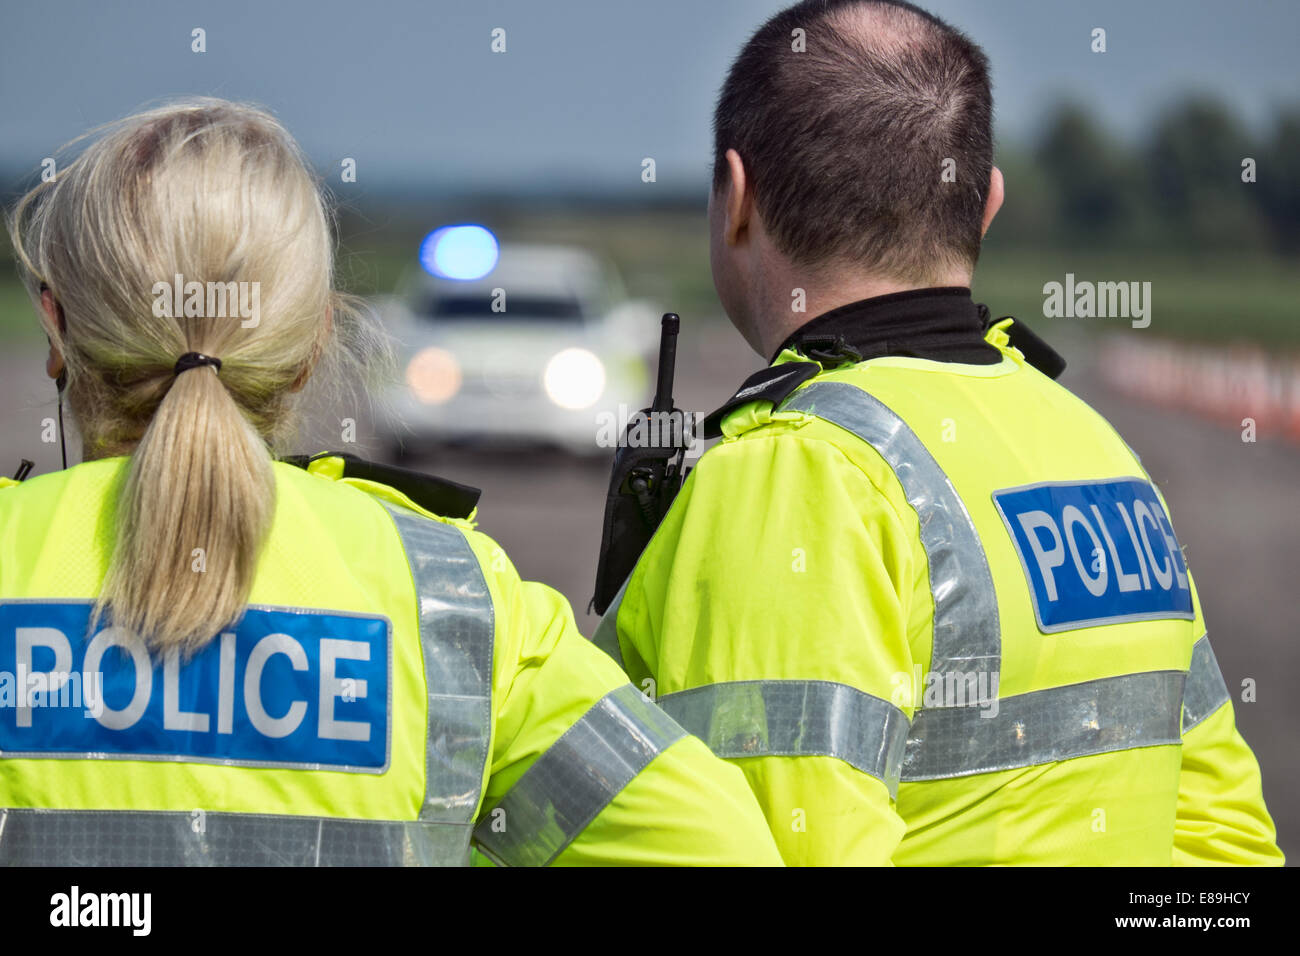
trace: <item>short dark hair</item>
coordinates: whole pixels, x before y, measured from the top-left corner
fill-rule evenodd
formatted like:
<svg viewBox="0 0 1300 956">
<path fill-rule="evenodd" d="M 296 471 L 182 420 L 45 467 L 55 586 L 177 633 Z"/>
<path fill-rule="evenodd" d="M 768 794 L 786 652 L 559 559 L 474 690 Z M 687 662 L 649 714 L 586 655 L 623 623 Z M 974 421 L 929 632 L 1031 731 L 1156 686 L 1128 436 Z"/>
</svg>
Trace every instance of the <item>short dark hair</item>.
<svg viewBox="0 0 1300 956">
<path fill-rule="evenodd" d="M 734 147 L 743 159 L 761 218 L 781 251 L 804 266 L 840 259 L 900 280 L 926 282 L 955 265 L 973 267 L 978 257 L 992 158 L 992 97 L 987 56 L 968 37 L 945 22 L 908 3 L 891 0 L 805 0 L 773 16 L 751 37 L 731 66 L 714 114 L 714 190 L 727 183 L 726 150 Z M 955 161 L 955 182 L 940 180 L 947 159 Z M 803 29 L 804 53 L 794 51 L 794 30 Z"/>
</svg>

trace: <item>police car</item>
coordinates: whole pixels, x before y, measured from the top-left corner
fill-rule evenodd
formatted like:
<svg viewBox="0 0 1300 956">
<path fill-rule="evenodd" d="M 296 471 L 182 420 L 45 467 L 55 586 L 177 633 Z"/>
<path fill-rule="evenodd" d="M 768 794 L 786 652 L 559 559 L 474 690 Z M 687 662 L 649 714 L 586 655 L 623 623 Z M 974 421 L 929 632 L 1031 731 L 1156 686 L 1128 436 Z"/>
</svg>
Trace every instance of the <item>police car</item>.
<svg viewBox="0 0 1300 956">
<path fill-rule="evenodd" d="M 608 455 L 599 440 L 603 424 L 645 404 L 650 353 L 657 338 L 657 314 L 649 304 L 625 299 L 618 276 L 604 260 L 580 248 L 551 245 L 502 244 L 482 225 L 456 225 L 435 230 L 421 243 L 420 266 L 401 285 L 397 295 L 380 306 L 399 347 L 404 379 L 393 398 L 396 415 L 387 438 L 395 456 L 410 456 L 439 443 L 510 444 L 524 442 L 556 446 L 577 454 Z"/>
</svg>

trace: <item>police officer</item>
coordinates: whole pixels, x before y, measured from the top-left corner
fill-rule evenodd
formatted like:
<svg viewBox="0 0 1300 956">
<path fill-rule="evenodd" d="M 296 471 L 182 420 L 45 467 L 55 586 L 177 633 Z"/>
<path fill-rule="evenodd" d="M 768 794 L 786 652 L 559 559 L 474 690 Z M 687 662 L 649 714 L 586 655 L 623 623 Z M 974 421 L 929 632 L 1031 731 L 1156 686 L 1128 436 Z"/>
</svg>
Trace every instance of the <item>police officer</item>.
<svg viewBox="0 0 1300 956">
<path fill-rule="evenodd" d="M 1020 324 L 990 321 L 968 290 L 981 239 L 1003 198 L 1002 174 L 992 166 L 990 81 L 986 56 L 961 33 L 909 4 L 863 0 L 814 0 L 778 13 L 755 33 L 735 60 L 717 103 L 714 180 L 709 212 L 713 277 L 726 312 L 749 344 L 771 362 L 705 423 L 723 441 L 702 457 L 595 635 L 637 681 L 655 678 L 662 708 L 746 772 L 787 863 L 1060 864 L 1281 863 L 1254 756 L 1240 737 L 1199 604 L 1164 502 L 1135 456 L 1100 416 L 1052 380 L 1061 360 Z"/>
<path fill-rule="evenodd" d="M 565 599 L 545 586 L 522 581 L 500 549 L 471 525 L 475 492 L 332 454 L 296 464 L 273 461 L 267 445 L 286 431 L 293 392 L 347 358 L 343 345 L 378 347 L 377 333 L 331 286 L 332 255 L 326 209 L 293 140 L 268 113 L 222 101 L 201 99 L 135 115 L 113 126 L 73 163 L 21 200 L 11 222 L 14 246 L 51 341 L 48 372 L 62 383 L 88 452 L 84 464 L 0 488 L 0 862 L 12 864 L 465 864 L 474 845 L 498 864 L 780 863 L 744 777 L 647 702 L 610 660 L 581 638 Z"/>
</svg>

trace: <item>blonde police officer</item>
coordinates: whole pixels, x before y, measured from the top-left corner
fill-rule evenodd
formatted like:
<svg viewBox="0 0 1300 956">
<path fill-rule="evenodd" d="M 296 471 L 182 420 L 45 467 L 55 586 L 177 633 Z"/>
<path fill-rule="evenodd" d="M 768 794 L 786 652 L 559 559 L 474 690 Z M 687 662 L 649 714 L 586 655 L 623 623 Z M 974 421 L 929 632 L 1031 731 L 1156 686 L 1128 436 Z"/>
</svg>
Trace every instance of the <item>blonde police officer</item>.
<svg viewBox="0 0 1300 956">
<path fill-rule="evenodd" d="M 135 115 L 111 127 L 74 162 L 20 201 L 11 222 L 15 248 L 52 340 L 48 372 L 61 377 L 88 453 L 83 464 L 0 489 L 0 860 L 9 864 L 464 864 L 475 845 L 503 864 L 780 863 L 745 779 L 645 700 L 610 661 L 582 639 L 560 594 L 520 579 L 500 550 L 465 519 L 432 513 L 413 484 L 400 491 L 338 456 L 319 457 L 305 469 L 273 460 L 267 446 L 288 427 L 291 393 L 344 355 L 340 343 L 376 344 L 360 315 L 332 291 L 332 251 L 325 206 L 292 139 L 267 113 L 231 103 L 202 99 Z"/>
<path fill-rule="evenodd" d="M 753 347 L 772 361 L 708 422 L 724 439 L 702 457 L 595 636 L 637 679 L 656 678 L 662 708 L 746 772 L 788 863 L 1059 864 L 1281 863 L 1254 756 L 1238 734 L 1195 590 L 1163 501 L 1137 459 L 1102 418 L 1033 365 L 1059 373 L 1060 360 L 1019 325 L 988 322 L 967 288 L 983 234 L 1002 199 L 1002 177 L 992 165 L 989 65 L 977 46 L 947 25 L 907 4 L 820 0 L 779 12 L 752 37 L 733 66 L 717 106 L 711 241 L 715 285 L 731 319 Z M 807 52 L 791 51 L 791 31 L 805 31 Z"/>
</svg>

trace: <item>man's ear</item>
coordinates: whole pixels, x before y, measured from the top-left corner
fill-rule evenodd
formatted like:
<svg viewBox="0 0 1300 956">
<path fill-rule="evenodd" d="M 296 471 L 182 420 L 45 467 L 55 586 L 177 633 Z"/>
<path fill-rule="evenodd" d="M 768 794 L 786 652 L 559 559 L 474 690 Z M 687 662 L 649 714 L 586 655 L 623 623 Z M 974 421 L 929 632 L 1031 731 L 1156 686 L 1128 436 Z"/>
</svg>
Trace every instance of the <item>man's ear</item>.
<svg viewBox="0 0 1300 956">
<path fill-rule="evenodd" d="M 723 224 L 723 236 L 728 245 L 736 245 L 746 236 L 752 212 L 752 192 L 749 186 L 743 162 L 737 151 L 729 148 L 725 154 L 729 178 L 723 188 L 723 209 L 725 218 Z"/>
<path fill-rule="evenodd" d="M 981 236 L 985 235 L 994 217 L 1002 205 L 1004 198 L 1004 182 L 1003 175 L 998 167 L 993 166 L 991 171 L 988 195 L 984 211 Z"/>
</svg>

